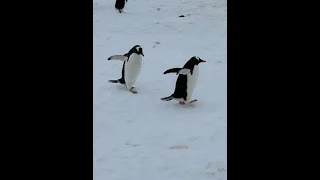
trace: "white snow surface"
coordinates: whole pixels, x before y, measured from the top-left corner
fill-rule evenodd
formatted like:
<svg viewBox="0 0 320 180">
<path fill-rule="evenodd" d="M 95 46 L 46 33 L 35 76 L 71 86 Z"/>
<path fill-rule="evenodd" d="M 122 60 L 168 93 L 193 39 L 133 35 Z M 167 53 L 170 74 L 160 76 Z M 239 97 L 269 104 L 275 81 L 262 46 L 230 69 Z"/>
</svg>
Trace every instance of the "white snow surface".
<svg viewBox="0 0 320 180">
<path fill-rule="evenodd" d="M 94 42 L 93 46 L 94 58 L 94 103 L 93 107 L 94 115 L 93 144 L 94 158 L 94 180 L 227 180 L 227 34 L 227 0 L 129 0 L 128 1 L 121 15 L 114 7 L 115 0 L 93 0 L 93 34 Z M 181 105 L 174 100 L 168 102 L 159 100 L 173 93 L 177 76 L 173 74 L 162 74 L 166 69 L 177 67 L 182 67 L 194 55 L 208 61 L 199 65 L 200 71 L 197 86 L 194 91 L 193 98 L 199 101 L 188 105 Z M 141 72 L 134 86 L 138 94 L 131 94 L 124 85 L 108 83 L 108 80 L 121 78 L 122 62 L 117 60 L 107 61 L 108 56 L 118 54 L 124 54 L 137 44 L 141 45 L 144 50 L 144 56 Z M 171 146 L 182 146 L 188 148 L 172 149 Z M 177 17 L 184 14 L 186 17 Z"/>
</svg>

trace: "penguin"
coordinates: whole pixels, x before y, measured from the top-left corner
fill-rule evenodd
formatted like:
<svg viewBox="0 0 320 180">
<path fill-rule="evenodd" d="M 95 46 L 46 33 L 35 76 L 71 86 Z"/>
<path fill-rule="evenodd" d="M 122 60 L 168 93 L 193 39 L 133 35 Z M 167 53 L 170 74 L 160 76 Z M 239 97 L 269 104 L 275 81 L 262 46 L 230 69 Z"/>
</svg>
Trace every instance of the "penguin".
<svg viewBox="0 0 320 180">
<path fill-rule="evenodd" d="M 143 50 L 141 46 L 139 45 L 135 45 L 129 52 L 123 55 L 114 55 L 109 57 L 108 60 L 117 60 L 124 61 L 123 63 L 122 72 L 122 76 L 120 79 L 116 80 L 109 80 L 108 82 L 112 83 L 116 83 L 125 84 L 130 91 L 134 94 L 137 94 L 137 91 L 135 91 L 133 86 L 137 79 L 141 69 L 142 63 L 142 56 L 144 56 Z"/>
<path fill-rule="evenodd" d="M 161 100 L 166 101 L 170 101 L 173 99 L 178 100 L 180 105 L 193 103 L 197 101 L 197 99 L 192 99 L 192 95 L 197 83 L 199 72 L 199 66 L 197 66 L 201 63 L 206 62 L 206 60 L 203 60 L 196 56 L 192 56 L 186 63 L 183 67 L 184 68 L 174 68 L 166 70 L 163 74 L 174 73 L 179 76 L 178 77 L 176 83 L 175 90 L 173 94 L 167 97 L 161 98 Z"/>
<path fill-rule="evenodd" d="M 121 0 L 116 0 L 115 7 L 121 14 L 123 11 L 124 5 L 125 7 L 125 1 L 127 2 L 127 0 Z"/>
</svg>

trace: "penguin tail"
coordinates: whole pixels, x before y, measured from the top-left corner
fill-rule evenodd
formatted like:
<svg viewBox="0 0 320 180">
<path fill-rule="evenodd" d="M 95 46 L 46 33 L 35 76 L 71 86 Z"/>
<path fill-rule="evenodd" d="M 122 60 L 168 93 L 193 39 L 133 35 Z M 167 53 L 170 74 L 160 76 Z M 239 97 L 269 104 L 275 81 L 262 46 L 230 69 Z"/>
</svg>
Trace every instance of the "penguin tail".
<svg viewBox="0 0 320 180">
<path fill-rule="evenodd" d="M 114 83 L 119 83 L 119 80 L 110 80 L 107 82 Z"/>
<path fill-rule="evenodd" d="M 109 80 L 108 82 L 112 83 L 116 83 L 125 84 L 125 82 L 123 78 L 116 80 Z"/>
<path fill-rule="evenodd" d="M 126 84 L 124 79 L 122 78 L 117 81 L 121 84 Z"/>
<path fill-rule="evenodd" d="M 168 96 L 168 97 L 161 98 L 161 100 L 166 101 L 170 101 L 174 98 L 172 96 Z"/>
</svg>

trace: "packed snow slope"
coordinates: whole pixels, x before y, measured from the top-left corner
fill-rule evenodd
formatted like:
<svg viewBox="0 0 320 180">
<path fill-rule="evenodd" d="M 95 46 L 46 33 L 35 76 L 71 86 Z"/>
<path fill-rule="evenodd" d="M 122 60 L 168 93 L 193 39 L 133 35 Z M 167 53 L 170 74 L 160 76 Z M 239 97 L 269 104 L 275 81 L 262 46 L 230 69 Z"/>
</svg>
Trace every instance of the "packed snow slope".
<svg viewBox="0 0 320 180">
<path fill-rule="evenodd" d="M 114 7 L 115 0 L 94 0 L 93 30 L 94 74 L 94 163 L 94 180 L 227 180 L 226 156 L 227 152 L 227 119 L 226 115 L 227 87 L 227 9 L 226 0 L 128 0 L 122 15 Z M 200 64 L 200 72 L 198 82 L 193 97 L 198 102 L 187 105 L 181 105 L 175 100 L 167 102 L 159 100 L 173 93 L 177 76 L 173 74 L 162 75 L 165 70 L 176 67 L 181 67 L 193 56 L 198 56 L 208 62 Z M 124 85 L 108 83 L 109 79 L 117 79 L 121 77 L 122 62 L 117 60 L 107 61 L 108 56 L 119 54 L 124 54 L 137 44 L 143 47 L 145 56 L 143 60 L 141 72 L 135 85 L 138 94 L 131 94 Z M 186 17 L 178 17 L 182 14 Z"/>
</svg>

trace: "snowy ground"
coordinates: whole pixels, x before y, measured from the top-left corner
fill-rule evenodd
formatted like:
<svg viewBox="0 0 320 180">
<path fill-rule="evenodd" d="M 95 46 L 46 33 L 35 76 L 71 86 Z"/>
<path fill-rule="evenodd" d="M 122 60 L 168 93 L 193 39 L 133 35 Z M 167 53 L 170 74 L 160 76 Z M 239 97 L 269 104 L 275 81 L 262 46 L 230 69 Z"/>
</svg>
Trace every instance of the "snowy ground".
<svg viewBox="0 0 320 180">
<path fill-rule="evenodd" d="M 94 173 L 94 180 L 227 180 L 226 154 L 227 128 L 226 106 L 227 94 L 227 22 L 226 0 L 158 0 L 128 0 L 123 14 L 118 13 L 114 8 L 114 0 L 94 0 L 93 30 L 94 44 Z M 182 67 L 191 56 L 197 56 L 208 61 L 200 65 L 200 73 L 198 83 L 193 95 L 199 101 L 193 104 L 181 106 L 175 101 L 164 102 L 159 99 L 173 93 L 175 83 L 177 76 L 173 74 L 163 75 L 164 70 L 175 67 Z M 132 94 L 123 85 L 107 83 L 109 79 L 118 79 L 121 75 L 122 61 L 107 61 L 106 58 L 112 55 L 125 53 L 136 44 L 142 45 L 145 56 L 143 60 L 142 70 L 135 85 L 138 94 Z M 188 148 L 171 149 L 172 146 L 183 146 Z M 180 14 L 186 17 L 179 18 Z"/>
</svg>

